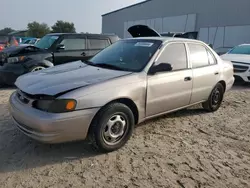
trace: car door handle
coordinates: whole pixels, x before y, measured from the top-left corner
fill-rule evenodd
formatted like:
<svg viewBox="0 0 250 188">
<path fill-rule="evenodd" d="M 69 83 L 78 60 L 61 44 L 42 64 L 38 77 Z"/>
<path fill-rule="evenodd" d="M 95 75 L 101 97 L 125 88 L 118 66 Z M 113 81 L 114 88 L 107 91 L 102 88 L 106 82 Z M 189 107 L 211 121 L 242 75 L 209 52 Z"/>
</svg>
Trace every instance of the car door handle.
<svg viewBox="0 0 250 188">
<path fill-rule="evenodd" d="M 186 77 L 185 76 L 184 81 L 191 81 L 193 79 L 190 77 Z"/>
<path fill-rule="evenodd" d="M 220 73 L 218 72 L 213 73 L 216 75 L 217 75 Z"/>
<path fill-rule="evenodd" d="M 84 52 L 81 53 L 82 56 L 86 56 L 86 53 Z"/>
</svg>

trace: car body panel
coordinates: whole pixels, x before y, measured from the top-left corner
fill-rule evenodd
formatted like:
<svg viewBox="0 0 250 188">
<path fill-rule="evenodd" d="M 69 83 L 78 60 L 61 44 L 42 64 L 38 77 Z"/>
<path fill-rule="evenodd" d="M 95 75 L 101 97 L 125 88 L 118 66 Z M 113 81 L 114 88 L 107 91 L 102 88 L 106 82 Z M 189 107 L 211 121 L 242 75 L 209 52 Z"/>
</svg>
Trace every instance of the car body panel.
<svg viewBox="0 0 250 188">
<path fill-rule="evenodd" d="M 217 65 L 212 65 L 210 66 L 193 69 L 193 82 L 192 93 L 191 104 L 194 103 L 207 100 L 212 90 L 216 84 L 217 83 L 220 81 L 220 75 L 219 66 Z"/>
<path fill-rule="evenodd" d="M 227 54 L 229 53 L 222 55 L 221 57 L 222 59 L 234 62 L 239 62 L 243 63 L 250 64 L 250 55 L 234 54 Z"/>
<path fill-rule="evenodd" d="M 63 114 L 41 113 L 41 111 L 31 108 L 27 105 L 23 105 L 17 98 L 16 92 L 10 96 L 9 110 L 17 126 L 22 132 L 28 136 L 32 137 L 34 139 L 39 140 L 43 142 L 54 143 L 62 142 L 70 140 L 74 141 L 75 140 L 82 140 L 86 138 L 88 132 L 89 126 L 94 116 L 99 109 L 98 108 L 79 111 L 76 111 L 72 113 Z M 70 129 L 71 131 L 67 130 Z"/>
<path fill-rule="evenodd" d="M 74 122 L 74 127 L 67 128 L 63 121 L 61 128 L 67 132 L 67 129 L 79 128 L 84 136 L 87 134 L 90 125 L 98 110 L 113 101 L 126 99 L 134 104 L 138 113 L 138 119 L 137 124 L 151 118 L 187 107 L 203 101 L 207 100 L 213 88 L 218 82 L 222 82 L 226 84 L 226 92 L 230 89 L 234 83 L 233 68 L 231 61 L 223 61 L 209 46 L 202 42 L 188 39 L 166 38 L 154 37 L 152 38 L 146 37 L 138 39 L 153 40 L 161 40 L 162 44 L 141 72 L 131 72 L 114 70 L 87 65 L 79 61 L 54 67 L 49 69 L 27 74 L 18 78 L 16 82 L 17 87 L 31 97 L 42 94 L 52 96 L 58 99 L 75 99 L 77 102 L 76 111 L 72 112 L 56 114 L 60 117 L 65 117 L 65 121 L 70 125 Z M 148 74 L 150 67 L 154 66 L 154 62 L 158 58 L 165 46 L 174 41 L 183 43 L 190 42 L 196 42 L 204 45 L 211 50 L 217 60 L 217 65 L 212 65 L 197 69 L 193 69 L 189 66 L 186 70 L 157 73 L 153 75 Z M 19 124 L 24 123 L 29 119 L 32 119 L 32 114 L 41 112 L 41 119 L 38 115 L 33 115 L 37 122 L 27 122 L 27 127 L 43 129 L 41 123 L 44 119 L 43 116 L 48 117 L 52 114 L 36 110 L 30 105 L 25 106 L 18 103 L 14 93 L 10 102 L 12 116 L 18 116 L 16 108 L 23 110 L 22 115 L 18 120 Z M 86 124 L 79 121 L 68 121 L 68 117 L 77 112 L 84 112 L 92 109 L 96 109 L 87 117 Z M 44 118 L 48 121 L 44 126 L 56 124 L 55 125 L 60 126 L 56 118 L 48 119 L 50 118 Z M 56 136 L 51 142 L 57 142 L 59 140 Z M 80 128 L 82 125 L 87 127 L 84 131 Z M 185 81 L 186 77 L 191 77 L 189 81 Z M 73 139 L 67 137 L 65 140 L 71 141 Z M 43 141 L 40 137 L 35 139 Z M 72 133 L 73 129 L 68 132 Z M 79 134 L 76 133 L 78 139 Z"/>
<path fill-rule="evenodd" d="M 245 82 L 250 82 L 250 55 L 236 54 L 228 54 L 228 53 L 221 56 L 222 59 L 227 61 L 231 61 L 234 67 L 234 75 L 238 78 L 239 78 Z"/>
<path fill-rule="evenodd" d="M 182 107 L 190 104 L 190 102 L 192 91 L 192 81 L 184 81 L 185 77 L 192 77 L 192 70 L 186 69 L 188 70 L 184 70 L 171 72 L 160 73 L 155 75 L 149 75 L 147 79 L 148 80 L 147 91 L 147 99 L 146 101 L 147 105 L 146 110 L 146 114 L 147 116 L 151 116 L 174 109 Z"/>
<path fill-rule="evenodd" d="M 80 61 L 74 62 L 59 66 L 56 66 L 52 68 L 43 70 L 38 72 L 29 73 L 26 75 L 19 77 L 16 82 L 15 85 L 23 91 L 32 95 L 42 94 L 49 95 L 53 96 L 65 91 L 70 90 L 81 87 L 87 86 L 95 83 L 100 82 L 129 74 L 131 72 L 115 71 L 87 65 Z"/>
</svg>

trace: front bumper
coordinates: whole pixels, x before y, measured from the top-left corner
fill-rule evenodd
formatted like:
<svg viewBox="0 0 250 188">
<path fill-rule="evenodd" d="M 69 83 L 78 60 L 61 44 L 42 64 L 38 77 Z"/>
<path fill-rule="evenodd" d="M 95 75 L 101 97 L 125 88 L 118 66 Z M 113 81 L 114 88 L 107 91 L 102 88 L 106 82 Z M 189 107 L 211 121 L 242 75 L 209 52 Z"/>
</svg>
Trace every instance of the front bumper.
<svg viewBox="0 0 250 188">
<path fill-rule="evenodd" d="M 233 63 L 234 67 L 234 74 L 236 77 L 240 77 L 243 81 L 248 82 L 250 82 L 250 64 L 249 64 Z"/>
<path fill-rule="evenodd" d="M 28 105 L 23 104 L 17 97 L 16 92 L 15 92 L 10 96 L 9 103 L 9 110 L 12 117 L 15 123 L 19 129 L 26 135 L 32 138 L 41 142 L 48 143 L 59 143 L 80 140 L 84 140 L 87 136 L 88 130 L 92 120 L 94 116 L 99 109 L 99 108 L 84 110 L 58 114 L 49 113 L 45 112 L 35 109 Z"/>
<path fill-rule="evenodd" d="M 22 64 L 5 64 L 2 66 L 0 66 L 0 84 L 7 85 L 14 85 L 15 82 L 18 77 L 26 73 L 27 73 L 27 71 Z"/>
</svg>

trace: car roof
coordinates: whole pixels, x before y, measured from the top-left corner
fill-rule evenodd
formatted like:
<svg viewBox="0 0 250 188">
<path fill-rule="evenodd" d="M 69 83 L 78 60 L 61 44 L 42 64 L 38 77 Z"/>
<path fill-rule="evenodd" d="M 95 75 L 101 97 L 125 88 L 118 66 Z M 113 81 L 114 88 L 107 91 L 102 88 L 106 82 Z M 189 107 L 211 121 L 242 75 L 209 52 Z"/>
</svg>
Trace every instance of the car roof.
<svg viewBox="0 0 250 188">
<path fill-rule="evenodd" d="M 171 37 L 135 37 L 137 38 L 132 38 L 122 39 L 125 40 L 129 40 L 127 39 L 136 40 L 140 39 L 145 40 L 158 40 L 164 42 L 162 43 L 168 42 L 172 42 L 176 41 L 183 42 L 193 42 L 205 44 L 205 43 L 199 40 L 185 38 Z"/>
<path fill-rule="evenodd" d="M 103 36 L 112 37 L 117 35 L 113 34 L 96 34 L 82 33 L 50 33 L 46 35 L 53 35 L 51 36 L 56 35 L 75 35 L 90 36 L 94 36 L 92 37 L 97 36 Z"/>
</svg>

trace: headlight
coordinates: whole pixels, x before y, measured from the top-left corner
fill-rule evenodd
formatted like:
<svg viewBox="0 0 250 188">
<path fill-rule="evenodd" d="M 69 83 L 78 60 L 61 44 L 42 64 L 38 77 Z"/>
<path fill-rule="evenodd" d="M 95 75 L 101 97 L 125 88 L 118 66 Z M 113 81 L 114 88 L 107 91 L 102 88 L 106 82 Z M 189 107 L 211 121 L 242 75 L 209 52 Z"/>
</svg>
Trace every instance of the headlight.
<svg viewBox="0 0 250 188">
<path fill-rule="evenodd" d="M 40 110 L 52 113 L 61 113 L 74 111 L 76 107 L 77 101 L 73 99 L 58 99 L 56 100 L 38 100 L 33 102 L 33 107 Z"/>
<path fill-rule="evenodd" d="M 7 63 L 16 63 L 21 62 L 25 60 L 25 56 L 21 56 L 17 57 L 13 57 L 7 58 Z"/>
</svg>

